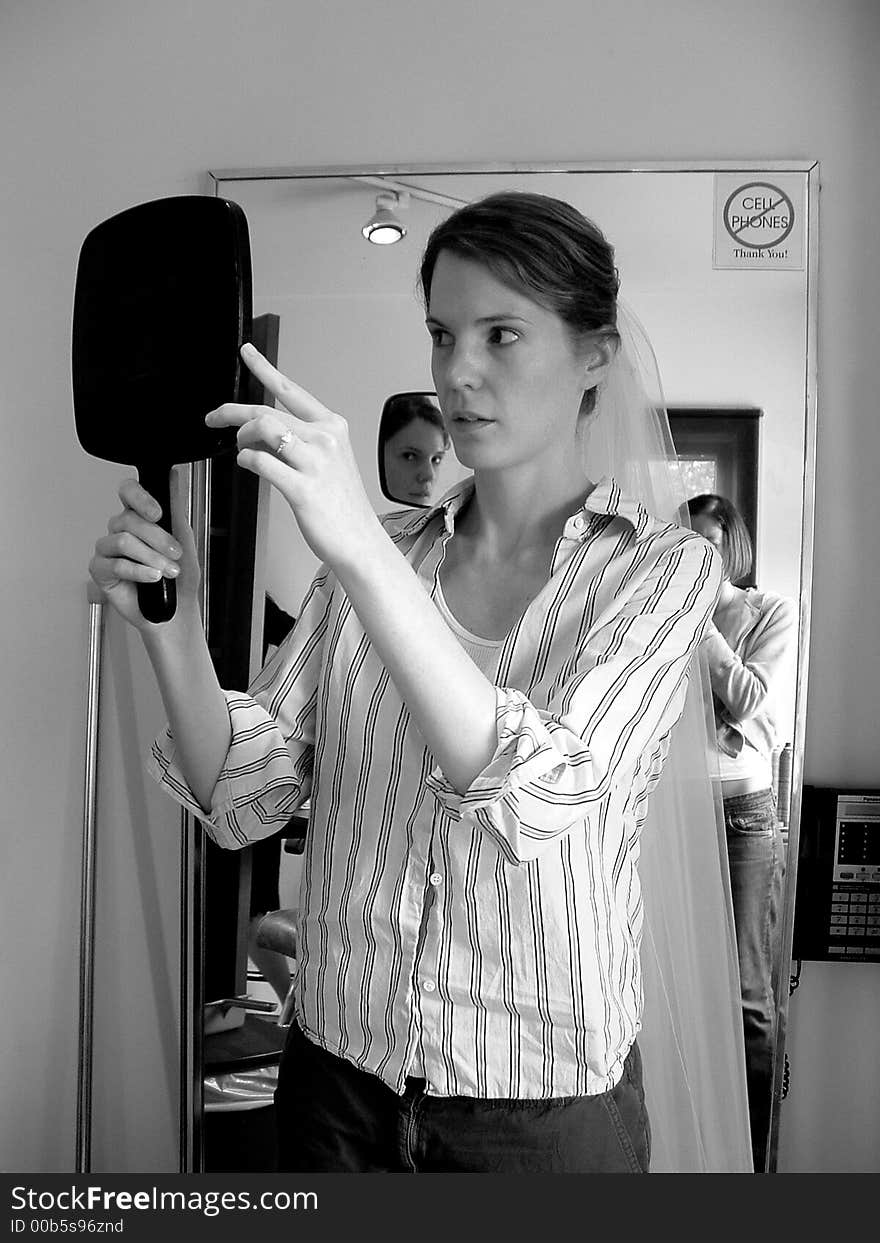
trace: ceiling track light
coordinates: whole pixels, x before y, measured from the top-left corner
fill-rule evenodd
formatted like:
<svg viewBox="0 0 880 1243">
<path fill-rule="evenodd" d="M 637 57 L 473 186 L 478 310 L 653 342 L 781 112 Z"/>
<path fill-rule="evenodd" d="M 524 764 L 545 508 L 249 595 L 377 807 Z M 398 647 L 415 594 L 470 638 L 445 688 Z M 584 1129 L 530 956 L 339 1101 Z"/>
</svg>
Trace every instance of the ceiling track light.
<svg viewBox="0 0 880 1243">
<path fill-rule="evenodd" d="M 406 236 L 407 230 L 406 225 L 396 216 L 396 211 L 407 207 L 409 202 L 409 194 L 392 191 L 386 191 L 377 195 L 375 212 L 362 228 L 363 237 L 374 244 L 383 245 L 393 244 Z"/>
<path fill-rule="evenodd" d="M 375 176 L 364 174 L 349 175 L 351 180 L 374 186 L 386 192 L 390 191 L 395 192 L 401 197 L 407 200 L 411 198 L 456 209 L 466 205 L 468 200 L 451 196 L 410 183 L 393 179 L 387 175 Z"/>
</svg>

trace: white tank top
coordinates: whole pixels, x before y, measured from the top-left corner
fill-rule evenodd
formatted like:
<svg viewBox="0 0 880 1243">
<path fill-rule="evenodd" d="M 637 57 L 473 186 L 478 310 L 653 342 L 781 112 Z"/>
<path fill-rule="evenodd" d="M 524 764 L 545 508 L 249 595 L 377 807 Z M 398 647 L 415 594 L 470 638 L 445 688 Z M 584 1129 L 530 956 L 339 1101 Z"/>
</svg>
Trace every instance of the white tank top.
<svg viewBox="0 0 880 1243">
<path fill-rule="evenodd" d="M 450 611 L 446 601 L 438 578 L 436 588 L 435 603 L 441 615 L 466 652 L 485 675 L 492 680 L 497 669 L 500 652 L 505 639 L 489 639 L 475 635 L 460 624 Z"/>
<path fill-rule="evenodd" d="M 719 748 L 715 748 L 718 777 L 721 781 L 750 779 L 760 781 L 762 788 L 772 788 L 772 764 L 770 759 L 766 757 L 745 740 L 740 753 L 735 757 L 729 756 Z"/>
</svg>

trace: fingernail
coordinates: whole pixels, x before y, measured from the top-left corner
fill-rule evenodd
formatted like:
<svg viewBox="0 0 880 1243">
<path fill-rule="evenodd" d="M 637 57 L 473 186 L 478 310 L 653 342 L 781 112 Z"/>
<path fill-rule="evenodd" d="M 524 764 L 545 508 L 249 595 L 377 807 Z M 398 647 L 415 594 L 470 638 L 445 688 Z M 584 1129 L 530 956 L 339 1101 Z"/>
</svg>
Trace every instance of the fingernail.
<svg viewBox="0 0 880 1243">
<path fill-rule="evenodd" d="M 248 342 L 242 345 L 241 350 L 242 354 L 248 353 L 249 354 L 256 355 L 258 352 L 252 344 Z"/>
<path fill-rule="evenodd" d="M 180 571 L 180 567 L 173 563 L 169 563 L 169 564 L 165 571 L 165 576 L 175 577 L 179 575 Z"/>
<path fill-rule="evenodd" d="M 155 504 L 151 506 L 150 505 L 149 514 L 152 520 L 156 521 L 162 516 L 162 508 L 157 504 Z"/>
<path fill-rule="evenodd" d="M 152 581 L 157 581 L 163 577 L 162 572 L 157 569 L 149 569 L 149 579 Z"/>
<path fill-rule="evenodd" d="M 170 542 L 167 547 L 167 551 L 170 556 L 177 558 L 181 556 L 182 550 L 176 545 Z"/>
</svg>

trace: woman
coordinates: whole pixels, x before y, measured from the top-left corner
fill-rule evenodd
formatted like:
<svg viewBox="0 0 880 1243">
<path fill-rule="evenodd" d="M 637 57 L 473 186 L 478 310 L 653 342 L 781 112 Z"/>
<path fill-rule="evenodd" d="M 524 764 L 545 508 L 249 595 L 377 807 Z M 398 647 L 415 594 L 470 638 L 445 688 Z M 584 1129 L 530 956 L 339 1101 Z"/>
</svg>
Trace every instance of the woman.
<svg viewBox="0 0 880 1243">
<path fill-rule="evenodd" d="M 791 685 L 797 641 L 797 612 L 793 601 L 766 591 L 736 585 L 751 572 L 753 550 L 744 518 L 730 500 L 715 494 L 702 494 L 688 501 L 692 526 L 720 551 L 724 570 L 720 595 L 702 644 L 708 661 L 715 710 L 717 775 L 723 803 L 740 973 L 753 1156 L 756 1171 L 764 1171 L 770 1124 L 776 1010 L 774 968 L 776 960 L 784 857 L 773 792 L 772 756 L 778 740 L 777 716 L 782 690 Z"/>
<path fill-rule="evenodd" d="M 398 395 L 387 402 L 381 419 L 380 434 L 381 474 L 384 493 L 391 499 L 414 506 L 424 506 L 430 504 L 434 496 L 442 464 L 451 442 L 440 411 L 427 394 L 407 393 Z"/>
<path fill-rule="evenodd" d="M 281 1168 L 301 1170 L 532 1172 L 645 1171 L 649 1163 L 649 1133 L 636 1037 L 641 1021 L 639 834 L 685 695 L 689 667 L 721 583 L 719 558 L 703 538 L 652 516 L 611 479 L 589 482 L 582 456 L 600 385 L 605 399 L 628 375 L 616 325 L 618 280 L 611 247 L 599 231 L 568 203 L 512 192 L 467 205 L 436 227 L 421 267 L 435 388 L 459 458 L 474 474 L 433 508 L 376 518 L 357 472 L 344 421 L 246 347 L 242 357 L 285 409 L 228 405 L 207 416 L 211 426 L 238 426 L 239 462 L 280 489 L 321 566 L 294 629 L 247 695 L 220 691 L 195 607 L 196 561 L 179 508 L 172 542 L 155 523 L 157 506 L 132 480 L 122 485 L 123 510 L 97 545 L 91 572 L 109 600 L 142 634 L 166 704 L 171 732 L 154 746 L 154 775 L 228 847 L 267 835 L 309 796 L 310 831 L 304 856 L 296 1014 L 282 1062 L 277 1099 Z M 135 584 L 178 569 L 178 611 L 171 623 L 151 625 L 137 611 Z"/>
</svg>

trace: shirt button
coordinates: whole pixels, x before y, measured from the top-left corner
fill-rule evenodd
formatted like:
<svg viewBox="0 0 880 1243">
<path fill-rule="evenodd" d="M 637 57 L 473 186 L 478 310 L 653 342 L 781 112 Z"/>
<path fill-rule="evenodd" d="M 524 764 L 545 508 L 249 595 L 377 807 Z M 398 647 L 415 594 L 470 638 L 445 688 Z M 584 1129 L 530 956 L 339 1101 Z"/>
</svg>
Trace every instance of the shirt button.
<svg viewBox="0 0 880 1243">
<path fill-rule="evenodd" d="M 573 519 L 573 524 L 575 528 L 579 530 L 583 528 L 585 524 L 585 521 L 583 517 L 579 515 Z"/>
<path fill-rule="evenodd" d="M 435 983 L 431 980 L 427 980 L 423 981 L 423 990 L 430 993 L 434 991 L 436 987 Z"/>
<path fill-rule="evenodd" d="M 429 881 L 432 886 L 437 886 L 441 884 L 443 879 L 441 873 L 435 872 L 429 875 Z"/>
</svg>

